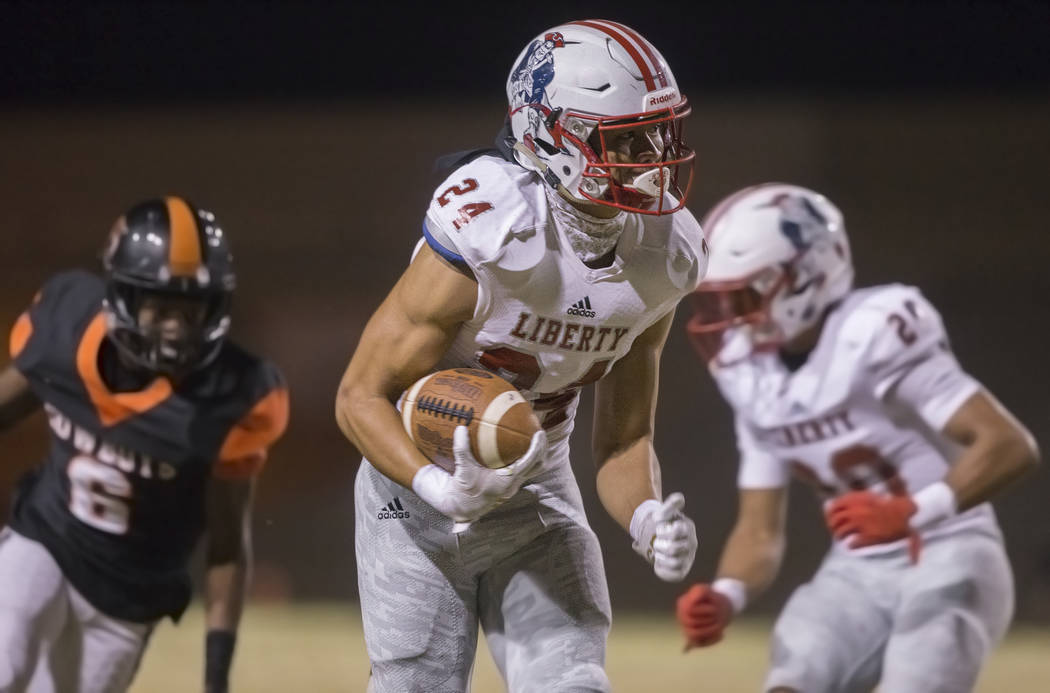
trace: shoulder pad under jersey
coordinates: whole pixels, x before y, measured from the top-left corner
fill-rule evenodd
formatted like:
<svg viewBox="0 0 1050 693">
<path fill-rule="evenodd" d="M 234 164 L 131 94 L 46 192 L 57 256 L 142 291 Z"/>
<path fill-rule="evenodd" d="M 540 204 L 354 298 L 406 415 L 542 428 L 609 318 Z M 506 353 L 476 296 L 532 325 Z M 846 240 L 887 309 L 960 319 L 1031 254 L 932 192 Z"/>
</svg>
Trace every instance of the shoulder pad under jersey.
<svg viewBox="0 0 1050 693">
<path fill-rule="evenodd" d="M 641 245 L 654 249 L 667 255 L 668 261 L 668 276 L 685 292 L 693 291 L 706 274 L 709 256 L 709 252 L 703 231 L 699 223 L 690 210 L 684 208 L 670 215 L 652 216 L 642 215 L 644 228 Z"/>
<path fill-rule="evenodd" d="M 47 280 L 30 305 L 17 320 L 11 333 L 9 342 L 10 352 L 20 370 L 25 370 L 46 357 L 47 353 L 59 349 L 68 349 L 71 354 L 76 345 L 72 340 L 81 327 L 97 315 L 104 295 L 104 283 L 100 277 L 85 271 L 75 270 L 56 274 Z"/>
<path fill-rule="evenodd" d="M 545 195 L 537 176 L 515 164 L 493 156 L 482 156 L 455 170 L 435 191 L 424 221 L 424 235 L 429 245 L 452 264 L 468 268 L 475 272 L 489 264 L 496 264 L 505 269 L 527 269 L 540 261 L 545 251 L 542 229 L 546 222 Z"/>
<path fill-rule="evenodd" d="M 258 374 L 256 395 L 250 408 L 228 433 L 220 452 L 216 471 L 220 476 L 233 477 L 243 477 L 257 474 L 270 446 L 285 432 L 289 417 L 289 405 L 288 390 L 275 366 L 267 362 L 261 362 Z"/>
<path fill-rule="evenodd" d="M 932 354 L 949 350 L 948 339 L 940 314 L 916 287 L 899 284 L 892 284 L 863 290 L 854 293 L 856 300 L 849 314 L 844 318 L 841 330 L 841 339 L 850 340 L 862 355 L 862 366 L 865 376 L 872 379 L 877 392 L 884 391 L 895 380 L 895 374 L 900 374 Z"/>
</svg>

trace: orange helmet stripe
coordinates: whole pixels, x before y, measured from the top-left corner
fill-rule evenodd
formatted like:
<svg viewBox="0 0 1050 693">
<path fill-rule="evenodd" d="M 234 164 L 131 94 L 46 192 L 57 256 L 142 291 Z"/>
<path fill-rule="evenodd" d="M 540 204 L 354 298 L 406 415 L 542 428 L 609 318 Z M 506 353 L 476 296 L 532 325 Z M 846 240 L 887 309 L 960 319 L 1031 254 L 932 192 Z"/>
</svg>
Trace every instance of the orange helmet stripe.
<svg viewBox="0 0 1050 693">
<path fill-rule="evenodd" d="M 168 212 L 170 240 L 169 259 L 172 276 L 195 276 L 202 262 L 202 251 L 199 232 L 195 213 L 183 199 L 176 197 L 165 197 Z"/>
</svg>

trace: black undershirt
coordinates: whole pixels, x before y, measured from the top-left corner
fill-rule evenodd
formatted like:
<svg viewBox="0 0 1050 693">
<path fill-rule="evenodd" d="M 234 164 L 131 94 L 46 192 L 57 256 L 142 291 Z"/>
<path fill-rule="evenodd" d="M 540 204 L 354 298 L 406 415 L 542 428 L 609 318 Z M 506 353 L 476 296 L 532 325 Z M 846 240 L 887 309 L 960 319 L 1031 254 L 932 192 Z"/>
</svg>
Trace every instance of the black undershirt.
<svg viewBox="0 0 1050 693">
<path fill-rule="evenodd" d="M 780 349 L 778 353 L 782 363 L 790 372 L 794 373 L 806 363 L 813 350 L 808 350 L 804 352 L 790 352 Z"/>
<path fill-rule="evenodd" d="M 816 347 L 816 343 L 811 348 L 803 352 L 789 352 L 781 348 L 778 353 L 782 363 L 790 372 L 794 373 L 805 364 Z M 830 304 L 825 310 L 820 322 L 822 329 L 827 320 L 828 316 L 842 304 L 841 299 Z"/>
<path fill-rule="evenodd" d="M 608 267 L 612 265 L 616 256 L 616 246 L 605 254 L 591 261 L 583 261 L 584 265 L 591 269 L 600 269 Z"/>
<path fill-rule="evenodd" d="M 157 375 L 143 369 L 130 368 L 121 361 L 117 347 L 107 338 L 102 340 L 98 354 L 97 361 L 100 377 L 110 391 L 120 393 L 141 391 L 147 387 Z"/>
</svg>

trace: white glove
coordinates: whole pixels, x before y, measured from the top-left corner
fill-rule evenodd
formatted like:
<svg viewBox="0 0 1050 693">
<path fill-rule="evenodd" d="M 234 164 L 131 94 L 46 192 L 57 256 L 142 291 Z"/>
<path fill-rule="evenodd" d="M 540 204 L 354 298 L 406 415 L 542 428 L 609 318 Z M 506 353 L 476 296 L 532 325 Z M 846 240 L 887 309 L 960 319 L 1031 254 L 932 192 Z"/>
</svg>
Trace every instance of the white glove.
<svg viewBox="0 0 1050 693">
<path fill-rule="evenodd" d="M 698 545 L 695 524 L 681 512 L 685 501 L 682 493 L 674 492 L 662 502 L 650 499 L 640 504 L 633 514 L 630 527 L 634 550 L 652 564 L 656 575 L 661 579 L 670 582 L 682 581 L 688 573 L 694 561 Z"/>
<path fill-rule="evenodd" d="M 420 469 L 412 479 L 412 489 L 422 499 L 440 512 L 458 523 L 472 522 L 515 495 L 535 466 L 543 459 L 547 445 L 546 434 L 541 430 L 534 434 L 529 448 L 523 456 L 508 466 L 498 469 L 491 469 L 480 464 L 471 453 L 469 433 L 467 426 L 459 426 L 454 430 L 453 441 L 454 472 L 450 474 L 436 465 L 430 464 Z"/>
</svg>

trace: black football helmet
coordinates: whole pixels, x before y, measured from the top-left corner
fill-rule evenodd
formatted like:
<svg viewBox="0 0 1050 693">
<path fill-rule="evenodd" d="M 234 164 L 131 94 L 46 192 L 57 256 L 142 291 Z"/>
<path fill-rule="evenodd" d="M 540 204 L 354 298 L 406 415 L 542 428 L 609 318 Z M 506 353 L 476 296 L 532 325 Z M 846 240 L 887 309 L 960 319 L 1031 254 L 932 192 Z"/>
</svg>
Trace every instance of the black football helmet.
<svg viewBox="0 0 1050 693">
<path fill-rule="evenodd" d="M 132 363 L 152 371 L 172 376 L 181 376 L 205 366 L 215 358 L 229 329 L 231 298 L 235 283 L 231 254 L 225 232 L 211 212 L 196 207 L 180 196 L 140 202 L 116 220 L 102 257 L 107 283 L 104 302 L 109 336 L 123 356 Z M 156 325 L 140 324 L 140 309 L 148 296 L 160 299 L 200 302 L 199 318 L 175 339 Z"/>
</svg>

